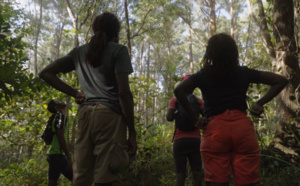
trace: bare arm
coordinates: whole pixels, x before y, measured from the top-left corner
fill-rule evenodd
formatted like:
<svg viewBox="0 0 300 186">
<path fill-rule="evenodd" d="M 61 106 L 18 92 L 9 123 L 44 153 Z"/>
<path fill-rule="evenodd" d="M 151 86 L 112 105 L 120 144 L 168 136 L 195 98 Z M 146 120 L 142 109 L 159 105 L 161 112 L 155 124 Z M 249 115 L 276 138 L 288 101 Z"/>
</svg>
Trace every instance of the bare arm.
<svg viewBox="0 0 300 186">
<path fill-rule="evenodd" d="M 66 141 L 64 137 L 65 129 L 63 128 L 58 128 L 57 127 L 56 132 L 60 146 L 61 148 L 64 152 L 67 158 L 68 162 L 68 168 L 72 168 L 72 160 L 71 155 L 68 148 Z"/>
<path fill-rule="evenodd" d="M 261 83 L 265 84 L 270 85 L 270 87 L 266 94 L 258 100 L 256 102 L 251 108 L 250 110 L 251 114 L 255 116 L 259 116 L 263 111 L 263 105 L 264 105 L 270 101 L 282 91 L 284 87 L 288 84 L 289 81 L 284 77 L 274 73 L 268 72 L 261 72 L 261 77 L 260 75 L 261 81 Z"/>
<path fill-rule="evenodd" d="M 189 93 L 193 92 L 196 87 L 195 86 L 191 79 L 185 79 L 175 88 L 174 93 L 180 103 L 186 110 L 189 113 L 192 120 L 195 124 L 195 126 L 202 128 L 205 124 L 210 121 L 210 119 L 202 117 L 199 117 L 194 111 L 190 105 L 186 96 Z"/>
<path fill-rule="evenodd" d="M 84 94 L 80 92 L 79 92 L 74 88 L 70 86 L 57 77 L 57 73 L 58 74 L 62 72 L 68 72 L 73 70 L 75 69 L 64 69 L 59 63 L 55 62 L 53 62 L 44 68 L 41 72 L 39 76 L 42 79 L 51 86 L 60 91 L 75 98 L 78 103 L 83 101 L 84 99 Z"/>
<path fill-rule="evenodd" d="M 175 119 L 175 110 L 170 108 L 169 108 L 167 112 L 167 113 L 166 117 L 167 121 L 171 122 L 172 121 Z"/>
<path fill-rule="evenodd" d="M 199 116 L 197 116 L 190 105 L 186 96 L 189 93 L 193 92 L 193 91 L 196 87 L 195 88 L 193 81 L 189 79 L 185 79 L 175 88 L 174 93 L 177 99 L 183 107 L 184 107 L 187 112 L 191 114 L 192 121 L 196 122 L 198 120 Z"/>
<path fill-rule="evenodd" d="M 124 115 L 129 132 L 129 140 L 128 138 L 129 151 L 130 155 L 135 155 L 137 150 L 136 137 L 136 133 L 134 123 L 134 115 L 133 98 L 129 85 L 129 81 L 128 74 L 123 73 L 121 74 L 117 74 L 116 77 L 119 93 L 118 91 L 119 97 L 119 99 L 123 115 Z"/>
</svg>

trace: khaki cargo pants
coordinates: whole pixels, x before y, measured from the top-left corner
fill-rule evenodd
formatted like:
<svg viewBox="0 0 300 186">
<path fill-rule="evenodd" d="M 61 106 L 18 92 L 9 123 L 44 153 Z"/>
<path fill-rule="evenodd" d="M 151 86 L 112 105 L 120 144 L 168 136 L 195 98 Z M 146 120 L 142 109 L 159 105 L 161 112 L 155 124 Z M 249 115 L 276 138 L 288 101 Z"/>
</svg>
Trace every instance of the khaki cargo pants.
<svg viewBox="0 0 300 186">
<path fill-rule="evenodd" d="M 129 160 L 127 149 L 126 132 L 126 125 L 122 116 L 106 106 L 101 104 L 95 105 L 86 105 L 80 108 L 78 112 L 78 135 L 75 146 L 74 159 L 74 173 L 73 186 L 87 186 L 96 183 L 107 183 L 117 181 L 120 175 L 120 170 L 125 168 L 128 166 Z"/>
</svg>

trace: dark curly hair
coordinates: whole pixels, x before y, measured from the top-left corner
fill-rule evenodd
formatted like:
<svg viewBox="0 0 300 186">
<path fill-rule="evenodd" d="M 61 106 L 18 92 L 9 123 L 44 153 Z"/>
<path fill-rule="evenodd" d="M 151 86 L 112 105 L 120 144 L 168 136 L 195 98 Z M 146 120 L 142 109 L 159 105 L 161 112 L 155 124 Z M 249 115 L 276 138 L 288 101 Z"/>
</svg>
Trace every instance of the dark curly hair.
<svg viewBox="0 0 300 186">
<path fill-rule="evenodd" d="M 95 67 L 100 65 L 102 61 L 99 61 L 99 58 L 103 50 L 109 41 L 112 41 L 115 37 L 118 41 L 121 24 L 117 16 L 115 14 L 108 12 L 104 12 L 96 17 L 92 25 L 92 27 L 94 34 L 91 38 L 89 42 L 89 47 L 86 56 L 86 62 L 90 64 Z"/>
<path fill-rule="evenodd" d="M 215 35 L 214 35 L 208 40 L 208 44 L 206 48 L 206 52 L 204 56 L 202 61 L 203 63 L 203 67 L 202 69 L 206 71 L 210 74 L 210 77 L 214 79 L 218 79 L 232 76 L 237 70 L 239 66 L 238 53 L 238 48 L 236 43 L 233 38 L 229 35 L 225 33 L 220 33 Z"/>
</svg>

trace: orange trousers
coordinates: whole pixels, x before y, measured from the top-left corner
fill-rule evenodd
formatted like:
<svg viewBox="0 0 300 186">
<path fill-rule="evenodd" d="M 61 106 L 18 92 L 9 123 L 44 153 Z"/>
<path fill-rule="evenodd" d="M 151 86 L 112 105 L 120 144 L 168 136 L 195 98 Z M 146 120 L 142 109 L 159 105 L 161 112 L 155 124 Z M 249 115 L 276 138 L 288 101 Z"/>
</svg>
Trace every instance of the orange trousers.
<svg viewBox="0 0 300 186">
<path fill-rule="evenodd" d="M 211 117 L 212 119 L 205 128 L 203 132 L 203 138 L 200 149 L 205 171 L 205 182 L 222 183 L 229 183 L 231 179 L 231 172 L 236 186 L 247 184 L 255 183 L 259 182 L 259 163 L 260 159 L 258 142 L 255 134 L 254 127 L 252 122 L 245 113 L 239 110 L 228 110 L 219 115 Z"/>
</svg>

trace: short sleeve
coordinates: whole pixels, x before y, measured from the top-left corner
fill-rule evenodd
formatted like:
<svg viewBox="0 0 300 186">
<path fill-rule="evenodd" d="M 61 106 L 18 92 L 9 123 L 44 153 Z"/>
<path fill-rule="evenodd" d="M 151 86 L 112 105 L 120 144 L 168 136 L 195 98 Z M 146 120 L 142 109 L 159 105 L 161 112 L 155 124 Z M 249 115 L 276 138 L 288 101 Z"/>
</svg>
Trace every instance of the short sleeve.
<svg viewBox="0 0 300 186">
<path fill-rule="evenodd" d="M 198 71 L 197 73 L 193 74 L 189 77 L 192 81 L 196 87 L 200 87 L 200 85 L 201 81 L 199 81 L 203 78 L 201 77 L 203 73 L 202 70 Z"/>
<path fill-rule="evenodd" d="M 67 119 L 65 115 L 61 113 L 57 113 L 56 119 L 54 120 L 56 120 L 55 123 L 55 128 L 57 128 L 62 129 L 66 127 L 66 125 Z"/>
<path fill-rule="evenodd" d="M 175 96 L 173 97 L 169 100 L 169 102 L 168 109 L 172 109 L 176 110 L 176 102 L 177 100 Z"/>
<path fill-rule="evenodd" d="M 243 67 L 247 70 L 247 72 L 249 79 L 250 83 L 260 83 L 260 77 L 261 71 L 255 70 L 256 69 L 251 69 L 247 67 Z"/>
<path fill-rule="evenodd" d="M 75 52 L 76 48 L 74 48 L 74 49 L 67 54 L 67 55 L 62 57 L 55 60 L 55 62 L 59 63 L 63 68 L 64 69 L 64 73 L 70 71 L 67 69 L 75 69 L 74 61 L 73 60 L 73 56 Z"/>
<path fill-rule="evenodd" d="M 134 71 L 133 70 L 130 57 L 127 48 L 124 46 L 120 48 L 120 49 L 117 53 L 114 59 L 115 59 L 115 74 L 125 73 L 130 74 Z"/>
</svg>

